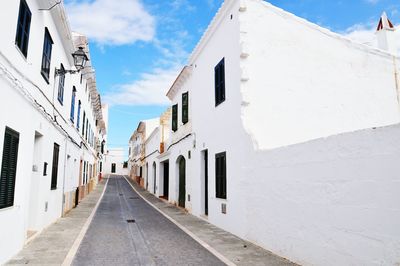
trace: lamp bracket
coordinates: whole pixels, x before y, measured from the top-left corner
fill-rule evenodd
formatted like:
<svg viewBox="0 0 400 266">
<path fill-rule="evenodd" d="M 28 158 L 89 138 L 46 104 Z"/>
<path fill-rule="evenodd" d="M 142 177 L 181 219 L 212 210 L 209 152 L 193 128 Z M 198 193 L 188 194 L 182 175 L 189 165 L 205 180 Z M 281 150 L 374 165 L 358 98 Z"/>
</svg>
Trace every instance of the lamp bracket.
<svg viewBox="0 0 400 266">
<path fill-rule="evenodd" d="M 75 74 L 80 72 L 80 70 L 70 70 L 56 69 L 55 72 L 55 76 L 63 76 L 68 73 L 71 74 Z"/>
</svg>

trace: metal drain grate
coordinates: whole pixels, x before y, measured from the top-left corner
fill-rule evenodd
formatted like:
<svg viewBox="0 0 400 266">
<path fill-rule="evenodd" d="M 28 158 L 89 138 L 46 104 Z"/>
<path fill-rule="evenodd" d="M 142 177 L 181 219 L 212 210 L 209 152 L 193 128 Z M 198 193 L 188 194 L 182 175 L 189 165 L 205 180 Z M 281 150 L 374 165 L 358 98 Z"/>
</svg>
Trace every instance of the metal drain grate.
<svg viewBox="0 0 400 266">
<path fill-rule="evenodd" d="M 129 219 L 125 221 L 127 221 L 127 223 L 135 223 L 135 220 L 133 219 Z"/>
<path fill-rule="evenodd" d="M 139 199 L 139 197 L 131 197 L 128 199 Z"/>
</svg>

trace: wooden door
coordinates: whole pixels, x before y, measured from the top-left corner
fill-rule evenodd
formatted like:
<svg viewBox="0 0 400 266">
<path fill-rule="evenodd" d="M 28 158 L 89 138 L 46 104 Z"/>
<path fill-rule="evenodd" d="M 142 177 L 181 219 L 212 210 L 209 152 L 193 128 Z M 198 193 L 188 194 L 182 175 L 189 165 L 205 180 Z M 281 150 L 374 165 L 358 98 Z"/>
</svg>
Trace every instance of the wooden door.
<svg viewBox="0 0 400 266">
<path fill-rule="evenodd" d="M 179 201 L 178 199 L 179 205 L 180 207 L 185 208 L 186 190 L 186 167 L 186 163 L 184 158 L 182 157 L 179 162 Z"/>
</svg>

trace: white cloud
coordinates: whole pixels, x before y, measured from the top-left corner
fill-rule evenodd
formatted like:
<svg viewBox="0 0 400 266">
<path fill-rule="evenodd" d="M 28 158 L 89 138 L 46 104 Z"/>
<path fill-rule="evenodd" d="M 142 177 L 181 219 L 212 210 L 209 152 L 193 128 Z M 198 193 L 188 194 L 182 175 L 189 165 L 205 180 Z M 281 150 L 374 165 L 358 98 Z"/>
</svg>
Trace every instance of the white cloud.
<svg viewBox="0 0 400 266">
<path fill-rule="evenodd" d="M 177 65 L 168 69 L 156 69 L 149 73 L 142 74 L 140 79 L 130 84 L 117 85 L 115 88 L 104 95 L 104 100 L 108 103 L 112 105 L 168 105 L 169 101 L 165 94 L 175 80 L 181 69 L 181 65 Z"/>
<path fill-rule="evenodd" d="M 102 46 L 113 45 L 121 45 L 134 43 L 137 41 L 152 41 L 155 35 L 155 18 L 146 11 L 140 0 L 108 0 L 80 1 L 74 0 L 65 4 L 68 12 L 68 16 L 73 30 L 86 35 L 90 40 Z"/>
<path fill-rule="evenodd" d="M 343 34 L 347 37 L 355 41 L 360 43 L 365 44 L 376 47 L 377 43 L 375 33 L 376 29 L 372 23 L 368 23 L 370 24 L 357 24 L 352 26 L 346 30 Z"/>
<path fill-rule="evenodd" d="M 378 47 L 378 45 L 376 35 L 376 27 L 375 23 L 370 23 L 366 24 L 357 24 L 349 28 L 344 32 L 342 34 L 346 37 L 360 43 L 368 45 L 374 47 Z M 397 46 L 399 49 L 399 56 L 400 54 L 400 26 L 397 26 L 397 28 L 395 32 L 396 36 L 396 42 Z"/>
<path fill-rule="evenodd" d="M 367 2 L 371 4 L 376 4 L 381 0 L 364 0 Z"/>
</svg>

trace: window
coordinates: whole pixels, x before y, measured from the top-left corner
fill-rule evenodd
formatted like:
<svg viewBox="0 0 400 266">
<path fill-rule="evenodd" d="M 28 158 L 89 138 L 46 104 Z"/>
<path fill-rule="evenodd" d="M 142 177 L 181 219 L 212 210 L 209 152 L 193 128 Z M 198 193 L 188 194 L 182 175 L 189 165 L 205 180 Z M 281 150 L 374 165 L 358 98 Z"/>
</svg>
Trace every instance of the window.
<svg viewBox="0 0 400 266">
<path fill-rule="evenodd" d="M 104 154 L 105 143 L 104 139 L 101 144 L 101 153 Z"/>
<path fill-rule="evenodd" d="M 80 122 L 80 118 L 81 106 L 81 102 L 79 99 L 78 103 L 78 107 L 77 118 L 77 128 L 79 131 Z"/>
<path fill-rule="evenodd" d="M 189 93 L 187 92 L 182 94 L 182 123 L 186 124 L 188 122 L 189 118 L 188 119 L 189 105 Z"/>
<path fill-rule="evenodd" d="M 172 129 L 174 132 L 177 131 L 178 127 L 178 104 L 176 104 L 172 106 Z"/>
<path fill-rule="evenodd" d="M 48 84 L 49 82 L 49 78 L 51 61 L 51 57 L 53 41 L 47 28 L 45 28 L 44 44 L 43 49 L 42 61 L 41 72 L 42 75 L 45 79 Z"/>
<path fill-rule="evenodd" d="M 216 183 L 216 198 L 225 199 L 227 198 L 226 187 L 226 151 L 222 153 L 216 154 L 215 159 L 216 157 L 215 163 Z"/>
<path fill-rule="evenodd" d="M 82 133 L 82 137 L 84 137 L 85 129 L 85 123 L 86 115 L 84 110 L 83 114 L 83 118 Z"/>
<path fill-rule="evenodd" d="M 2 160 L 0 182 L 0 209 L 10 207 L 14 205 L 15 184 L 16 178 L 16 174 L 18 154 L 19 140 L 19 133 L 7 127 L 6 127 L 4 139 L 4 143 Z"/>
<path fill-rule="evenodd" d="M 225 101 L 225 67 L 224 58 L 223 58 L 214 69 L 215 75 L 215 105 L 217 106 L 223 102 Z"/>
<path fill-rule="evenodd" d="M 65 75 L 60 75 L 62 76 L 59 76 L 58 95 L 58 101 L 61 103 L 59 104 L 63 104 L 64 89 L 65 81 Z M 63 73 L 65 70 L 65 69 L 62 63 L 60 67 L 60 68 Z"/>
<path fill-rule="evenodd" d="M 72 92 L 71 106 L 70 119 L 74 124 L 75 110 L 75 103 L 76 93 L 76 89 L 74 85 Z"/>
<path fill-rule="evenodd" d="M 86 142 L 88 139 L 88 131 L 89 129 L 88 118 L 86 118 L 86 125 L 85 138 Z"/>
<path fill-rule="evenodd" d="M 83 181 L 83 185 L 86 184 L 86 161 L 84 161 L 83 168 L 83 179 L 82 177 Z"/>
<path fill-rule="evenodd" d="M 59 145 L 55 143 L 54 142 L 53 155 L 52 171 L 51 186 L 51 190 L 56 190 L 57 188 L 58 171 L 59 155 Z"/>
<path fill-rule="evenodd" d="M 27 57 L 29 39 L 30 29 L 31 19 L 32 15 L 30 10 L 25 0 L 21 0 L 20 2 L 19 15 L 17 25 L 17 30 L 15 43 L 25 57 Z"/>
</svg>

